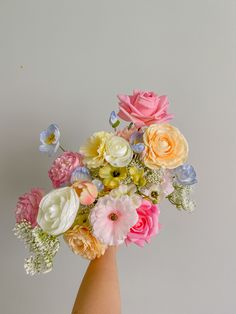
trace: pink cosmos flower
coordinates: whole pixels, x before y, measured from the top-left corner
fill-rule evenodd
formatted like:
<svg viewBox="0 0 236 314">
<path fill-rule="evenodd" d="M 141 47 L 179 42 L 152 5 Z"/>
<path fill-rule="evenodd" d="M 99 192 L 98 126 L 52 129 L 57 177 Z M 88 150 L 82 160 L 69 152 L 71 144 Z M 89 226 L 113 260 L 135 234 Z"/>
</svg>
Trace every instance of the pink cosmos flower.
<svg viewBox="0 0 236 314">
<path fill-rule="evenodd" d="M 89 205 L 93 203 L 97 197 L 98 193 L 97 187 L 91 182 L 83 181 L 78 181 L 73 184 L 73 187 L 77 193 L 78 197 L 79 195 L 80 203 L 83 205 Z"/>
<path fill-rule="evenodd" d="M 138 215 L 135 208 L 133 203 L 127 195 L 124 195 L 117 199 L 113 199 L 110 195 L 106 195 L 98 200 L 98 201 L 94 208 L 91 210 L 90 219 L 93 229 L 93 233 L 95 237 L 103 243 L 109 245 L 118 245 L 123 243 L 131 227 L 137 223 L 138 219 Z"/>
<path fill-rule="evenodd" d="M 138 90 L 134 90 L 133 95 L 130 96 L 126 95 L 118 95 L 119 101 L 120 99 L 119 106 L 119 110 L 118 115 L 122 120 L 133 122 L 136 126 L 140 127 L 144 126 L 148 126 L 155 123 L 162 123 L 170 121 L 174 117 L 167 112 L 169 104 L 168 100 L 166 96 L 159 96 L 153 92 L 149 91 L 143 92 Z"/>
<path fill-rule="evenodd" d="M 137 209 L 137 212 L 139 217 L 138 221 L 130 230 L 125 241 L 126 244 L 133 243 L 134 243 L 139 246 L 143 247 L 145 243 L 149 243 L 152 236 L 156 235 L 159 232 L 160 228 L 159 220 L 158 220 L 160 212 L 157 206 L 157 205 L 152 204 L 150 201 L 143 199 L 141 206 Z"/>
<path fill-rule="evenodd" d="M 37 224 L 37 217 L 39 208 L 39 204 L 44 195 L 45 194 L 43 190 L 38 188 L 32 188 L 31 191 L 20 196 L 16 206 L 15 212 L 16 222 L 19 223 L 24 220 L 28 221 L 32 226 L 34 228 Z"/>
<path fill-rule="evenodd" d="M 71 175 L 75 168 L 83 165 L 82 160 L 82 155 L 79 153 L 75 152 L 71 152 L 67 151 L 69 152 L 65 152 L 54 160 L 53 164 L 51 168 L 48 173 L 49 176 L 52 182 L 54 188 L 56 188 L 64 186 L 68 184 L 69 184 Z"/>
</svg>

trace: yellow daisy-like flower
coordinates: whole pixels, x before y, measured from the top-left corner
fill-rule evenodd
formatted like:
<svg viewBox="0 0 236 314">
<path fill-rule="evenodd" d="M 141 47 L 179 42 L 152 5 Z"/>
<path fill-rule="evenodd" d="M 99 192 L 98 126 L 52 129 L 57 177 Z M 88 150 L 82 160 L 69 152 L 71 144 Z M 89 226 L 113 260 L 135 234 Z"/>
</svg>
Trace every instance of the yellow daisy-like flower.
<svg viewBox="0 0 236 314">
<path fill-rule="evenodd" d="M 142 169 L 135 167 L 130 167 L 129 172 L 132 179 L 135 185 L 142 187 L 143 186 L 146 184 L 146 180 L 144 176 L 144 169 Z"/>
<path fill-rule="evenodd" d="M 99 175 L 103 180 L 103 184 L 108 188 L 113 189 L 119 186 L 120 182 L 121 181 L 125 179 L 127 175 L 127 171 L 126 167 L 114 167 L 110 165 L 106 165 L 99 170 Z"/>
<path fill-rule="evenodd" d="M 113 134 L 107 132 L 101 131 L 102 132 L 97 132 L 92 135 L 88 140 L 86 144 L 80 148 L 80 153 L 84 155 L 84 159 L 86 164 L 88 168 L 96 168 L 101 166 L 104 164 L 105 146 L 106 142 L 112 135 Z"/>
<path fill-rule="evenodd" d="M 105 252 L 107 246 L 103 244 L 93 236 L 89 229 L 84 226 L 81 226 L 77 225 L 65 232 L 64 237 L 65 240 L 68 244 L 74 253 L 77 254 L 81 255 L 81 256 L 90 260 L 101 257 Z"/>
</svg>

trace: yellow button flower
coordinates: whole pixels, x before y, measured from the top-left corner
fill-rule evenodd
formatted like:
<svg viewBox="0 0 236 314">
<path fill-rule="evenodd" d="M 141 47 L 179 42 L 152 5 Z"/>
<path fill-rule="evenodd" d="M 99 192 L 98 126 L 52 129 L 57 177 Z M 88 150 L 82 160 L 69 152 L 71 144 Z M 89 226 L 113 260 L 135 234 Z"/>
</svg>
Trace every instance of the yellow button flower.
<svg viewBox="0 0 236 314">
<path fill-rule="evenodd" d="M 108 164 L 100 169 L 99 171 L 99 175 L 103 180 L 103 184 L 108 188 L 113 189 L 119 186 L 120 182 L 121 181 L 125 179 L 127 175 L 127 169 L 124 167 L 114 167 Z"/>
<path fill-rule="evenodd" d="M 171 169 L 175 168 L 182 164 L 187 160 L 188 154 L 188 144 L 185 138 L 177 128 L 169 124 L 161 124 L 159 125 L 152 125 L 146 129 L 143 138 L 146 147 L 144 157 L 144 162 L 147 167 L 151 169 L 156 169 L 162 167 L 166 168 Z"/>
<path fill-rule="evenodd" d="M 96 168 L 102 166 L 104 163 L 105 147 L 106 141 L 110 138 L 112 134 L 107 132 L 101 131 L 102 132 L 97 132 L 92 135 L 88 140 L 86 144 L 80 148 L 80 153 L 84 155 L 84 160 L 88 168 Z"/>
</svg>

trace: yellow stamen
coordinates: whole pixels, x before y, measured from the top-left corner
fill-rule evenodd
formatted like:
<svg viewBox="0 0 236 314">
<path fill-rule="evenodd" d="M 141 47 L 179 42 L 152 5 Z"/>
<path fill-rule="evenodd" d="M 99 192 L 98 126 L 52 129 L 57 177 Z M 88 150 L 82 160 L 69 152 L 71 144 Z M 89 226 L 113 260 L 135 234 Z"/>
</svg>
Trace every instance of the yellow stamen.
<svg viewBox="0 0 236 314">
<path fill-rule="evenodd" d="M 50 145 L 51 143 L 52 145 L 55 140 L 55 135 L 56 134 L 52 133 L 47 137 L 46 141 L 45 139 L 46 144 Z"/>
</svg>

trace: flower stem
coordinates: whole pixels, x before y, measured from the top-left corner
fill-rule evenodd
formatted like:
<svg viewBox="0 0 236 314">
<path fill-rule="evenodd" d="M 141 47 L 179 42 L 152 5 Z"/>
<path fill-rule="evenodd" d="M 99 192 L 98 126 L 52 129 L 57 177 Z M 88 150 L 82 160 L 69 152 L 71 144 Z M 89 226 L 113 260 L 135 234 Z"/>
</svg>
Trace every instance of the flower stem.
<svg viewBox="0 0 236 314">
<path fill-rule="evenodd" d="M 65 152 L 66 151 L 61 144 L 59 146 L 62 151 Z"/>
</svg>

